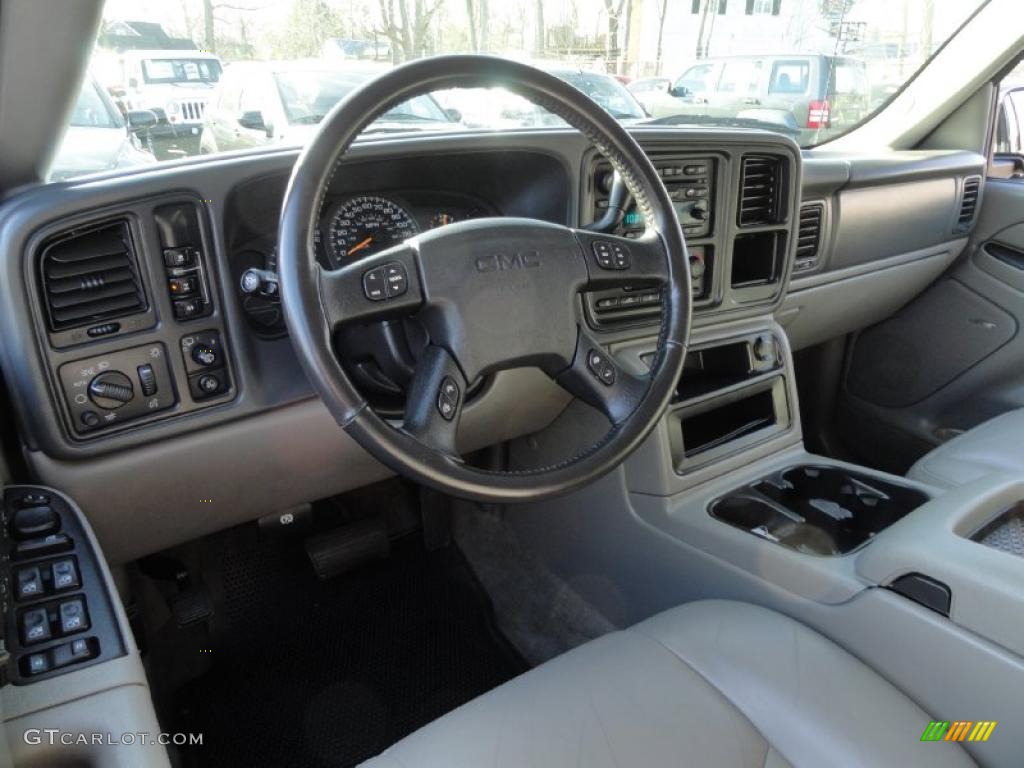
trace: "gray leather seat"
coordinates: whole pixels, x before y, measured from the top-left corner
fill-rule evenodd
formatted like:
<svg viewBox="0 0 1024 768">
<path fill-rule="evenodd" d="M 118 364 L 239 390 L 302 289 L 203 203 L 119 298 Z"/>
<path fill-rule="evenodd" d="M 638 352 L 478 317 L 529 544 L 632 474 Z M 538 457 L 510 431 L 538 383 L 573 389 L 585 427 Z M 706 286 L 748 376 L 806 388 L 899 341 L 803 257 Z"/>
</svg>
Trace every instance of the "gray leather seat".
<svg viewBox="0 0 1024 768">
<path fill-rule="evenodd" d="M 934 449 L 913 465 L 907 476 L 923 483 L 945 488 L 949 488 L 969 482 L 995 472 L 1012 472 L 1024 474 L 1024 409 L 1017 409 L 1003 414 L 979 425 Z"/>
<path fill-rule="evenodd" d="M 697 766 L 871 766 L 965 766 L 974 764 L 957 743 L 922 744 L 919 739 L 932 717 L 864 664 L 812 630 L 780 614 L 750 604 L 704 600 L 667 611 L 628 630 L 606 635 L 532 670 L 412 734 L 364 766 L 375 768 L 464 768 Z"/>
</svg>

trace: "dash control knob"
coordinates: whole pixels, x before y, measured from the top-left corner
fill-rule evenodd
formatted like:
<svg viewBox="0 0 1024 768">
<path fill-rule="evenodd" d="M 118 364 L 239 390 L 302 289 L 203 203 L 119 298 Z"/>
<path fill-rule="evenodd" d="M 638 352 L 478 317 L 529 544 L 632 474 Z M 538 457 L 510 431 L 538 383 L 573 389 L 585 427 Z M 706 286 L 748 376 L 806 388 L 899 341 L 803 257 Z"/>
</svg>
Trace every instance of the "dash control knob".
<svg viewBox="0 0 1024 768">
<path fill-rule="evenodd" d="M 212 367 L 220 363 L 220 356 L 217 350 L 211 345 L 195 344 L 192 349 L 191 356 L 195 363 L 204 367 Z"/>
<path fill-rule="evenodd" d="M 694 220 L 701 221 L 705 221 L 708 216 L 708 204 L 704 201 L 697 201 L 690 209 L 689 214 Z"/>
<path fill-rule="evenodd" d="M 134 395 L 134 390 L 132 382 L 125 374 L 119 371 L 106 371 L 96 376 L 89 384 L 88 390 L 91 400 L 99 407 L 110 410 L 116 409 L 121 407 L 133 399 Z"/>
</svg>

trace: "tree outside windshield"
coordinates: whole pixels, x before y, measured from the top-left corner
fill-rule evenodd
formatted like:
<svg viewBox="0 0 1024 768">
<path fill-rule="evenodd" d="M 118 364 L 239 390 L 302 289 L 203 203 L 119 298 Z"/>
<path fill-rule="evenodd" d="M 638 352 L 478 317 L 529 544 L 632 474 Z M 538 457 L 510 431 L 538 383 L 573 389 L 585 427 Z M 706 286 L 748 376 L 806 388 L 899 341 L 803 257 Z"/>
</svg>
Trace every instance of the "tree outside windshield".
<svg viewBox="0 0 1024 768">
<path fill-rule="evenodd" d="M 157 161 L 277 145 L 302 145 L 315 125 L 354 84 L 401 62 L 444 53 L 483 52 L 529 62 L 575 85 L 622 122 L 769 128 L 793 137 L 803 146 L 814 146 L 847 132 L 885 104 L 976 9 L 982 0 L 231 0 L 107 0 L 89 71 L 126 118 L 130 141 Z M 385 118 L 376 130 L 497 130 L 561 125 L 558 119 L 497 88 L 490 93 L 438 92 Z M 322 73 L 319 90 L 291 79 L 286 88 L 274 83 L 273 68 Z M 154 119 L 130 120 L 144 111 Z"/>
</svg>

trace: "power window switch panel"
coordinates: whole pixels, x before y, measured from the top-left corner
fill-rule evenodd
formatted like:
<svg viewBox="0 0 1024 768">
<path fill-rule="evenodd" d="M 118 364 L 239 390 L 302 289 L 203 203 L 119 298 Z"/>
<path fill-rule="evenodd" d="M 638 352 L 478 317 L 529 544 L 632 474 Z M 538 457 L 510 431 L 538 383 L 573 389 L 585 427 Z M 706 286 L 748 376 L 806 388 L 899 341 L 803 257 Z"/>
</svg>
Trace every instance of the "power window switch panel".
<svg viewBox="0 0 1024 768">
<path fill-rule="evenodd" d="M 52 637 L 47 609 L 43 607 L 28 610 L 21 614 L 20 628 L 22 640 L 26 646 L 48 640 Z"/>
<path fill-rule="evenodd" d="M 44 594 L 45 590 L 41 571 L 38 566 L 31 566 L 17 570 L 15 579 L 16 583 L 16 598 L 20 601 L 30 600 L 39 597 Z"/>
<path fill-rule="evenodd" d="M 71 558 L 67 558 L 53 563 L 51 567 L 52 586 L 54 591 L 63 591 L 80 586 L 80 580 L 75 561 Z"/>
<path fill-rule="evenodd" d="M 89 628 L 90 624 L 83 598 L 75 598 L 61 603 L 58 609 L 61 633 L 63 636 L 83 631 Z"/>
</svg>

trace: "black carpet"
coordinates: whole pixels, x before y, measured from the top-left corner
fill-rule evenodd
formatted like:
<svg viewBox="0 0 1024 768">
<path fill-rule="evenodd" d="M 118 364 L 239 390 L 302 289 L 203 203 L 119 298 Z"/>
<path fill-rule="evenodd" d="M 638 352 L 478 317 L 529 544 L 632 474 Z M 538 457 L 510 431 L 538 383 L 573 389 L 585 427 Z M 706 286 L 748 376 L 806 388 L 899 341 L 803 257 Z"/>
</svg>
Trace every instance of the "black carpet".
<svg viewBox="0 0 1024 768">
<path fill-rule="evenodd" d="M 371 757 L 414 730 L 523 671 L 526 665 L 492 625 L 489 601 L 460 554 L 454 547 L 427 553 L 416 541 L 404 544 L 387 560 L 326 582 L 316 579 L 299 543 L 265 543 L 226 538 L 217 552 L 223 601 L 218 600 L 212 643 L 214 664 L 210 672 L 181 689 L 175 699 L 172 730 L 203 734 L 203 746 L 186 748 L 182 753 L 185 766 L 351 766 Z"/>
</svg>

